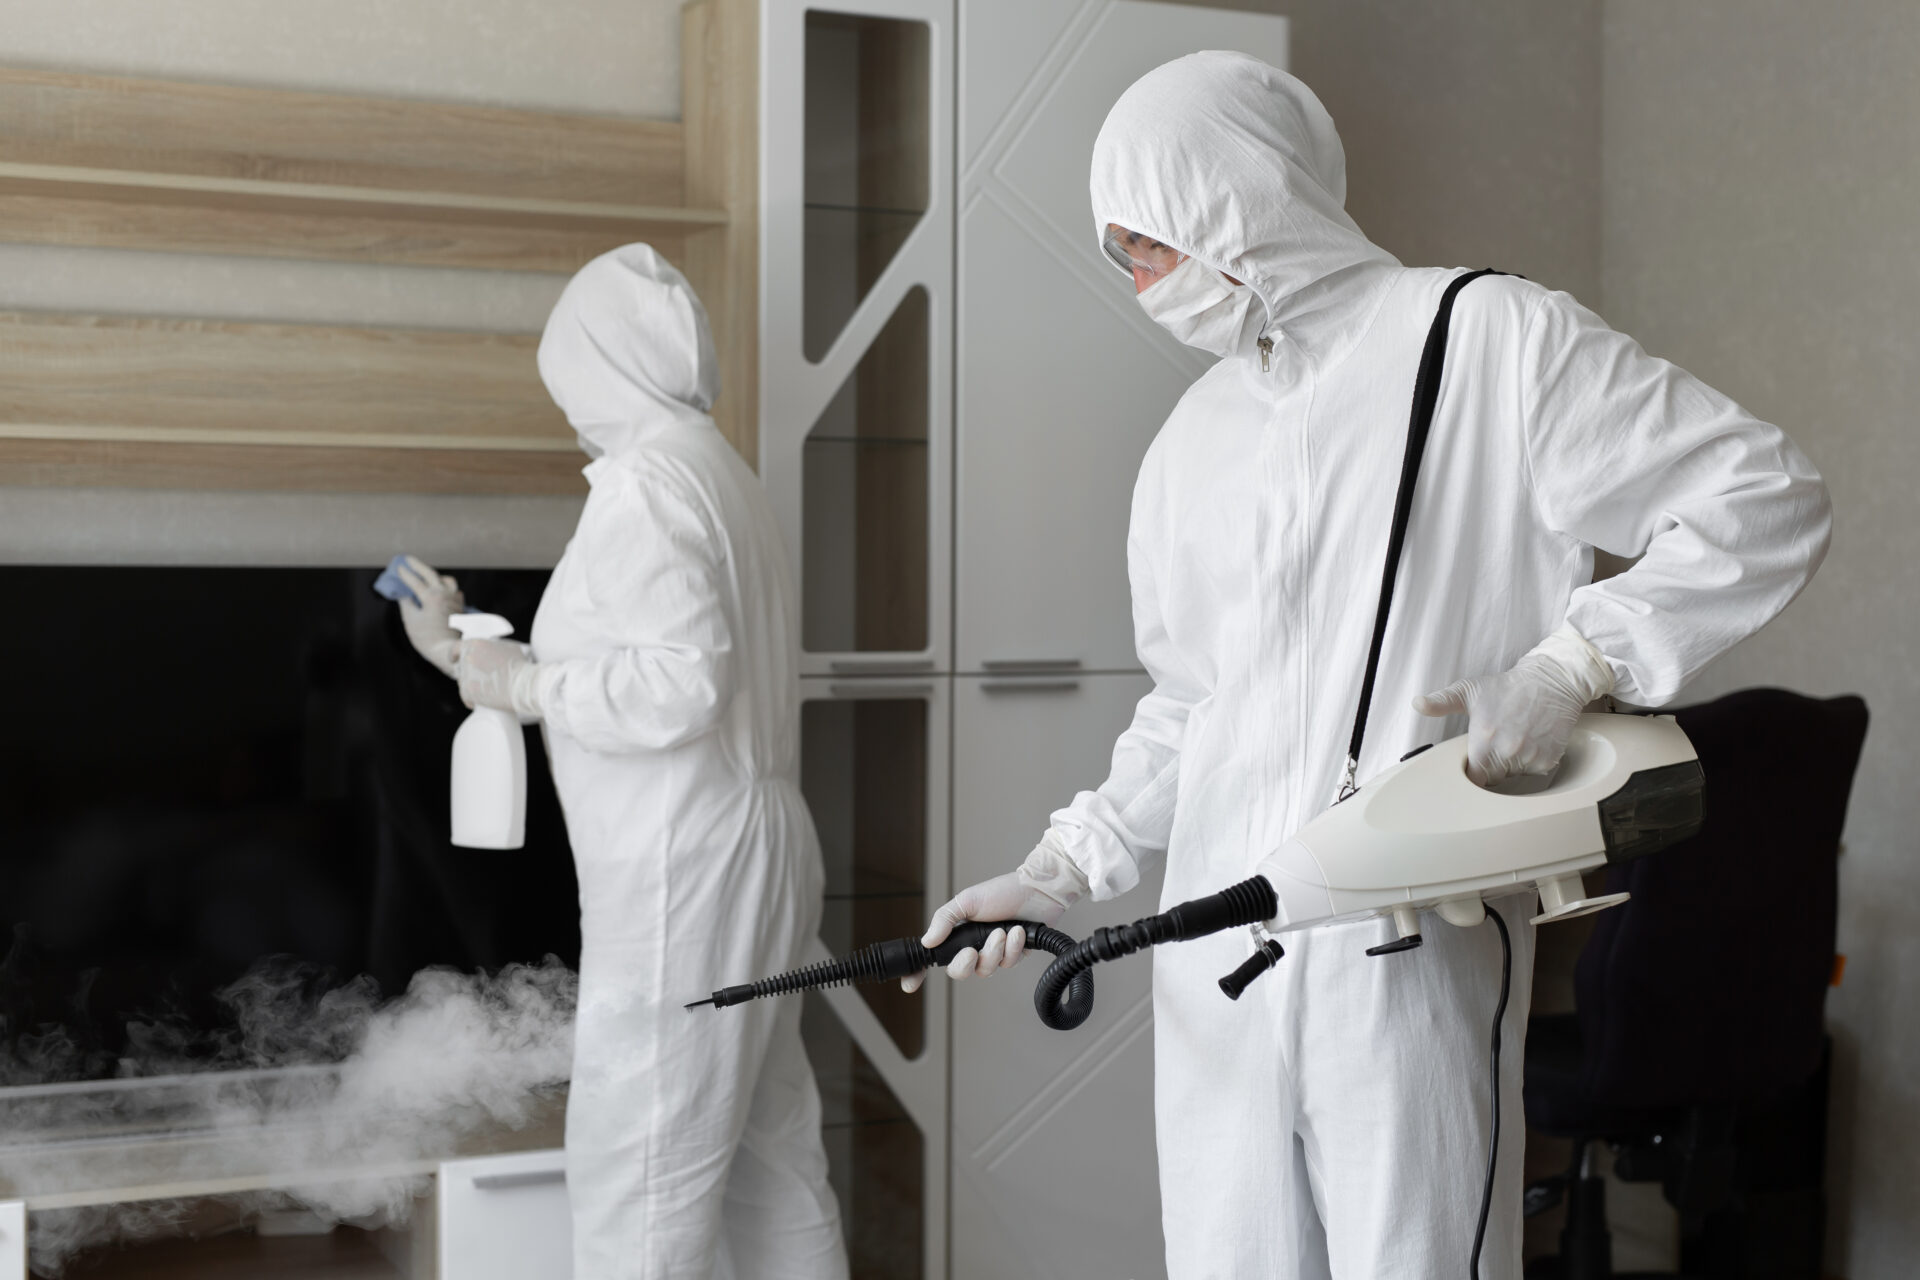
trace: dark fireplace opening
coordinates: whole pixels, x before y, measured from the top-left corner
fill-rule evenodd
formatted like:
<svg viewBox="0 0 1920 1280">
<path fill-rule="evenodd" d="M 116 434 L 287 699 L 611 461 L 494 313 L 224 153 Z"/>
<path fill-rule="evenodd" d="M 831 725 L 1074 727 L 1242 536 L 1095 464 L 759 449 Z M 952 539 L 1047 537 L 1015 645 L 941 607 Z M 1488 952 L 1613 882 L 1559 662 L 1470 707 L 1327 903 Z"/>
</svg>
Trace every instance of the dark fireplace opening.
<svg viewBox="0 0 1920 1280">
<path fill-rule="evenodd" d="M 453 683 L 413 654 L 395 606 L 371 593 L 373 569 L 37 566 L 0 568 L 9 605 L 13 695 L 0 744 L 0 1085 L 114 1076 L 145 1054 L 231 1056 L 233 1012 L 218 995 L 243 975 L 265 969 L 313 996 L 366 974 L 392 995 L 428 965 L 487 971 L 552 955 L 578 966 L 578 905 L 571 856 L 537 732 L 529 734 L 527 847 L 513 852 L 454 849 L 447 836 L 451 737 L 466 713 Z M 506 615 L 526 638 L 547 571 L 454 569 L 471 604 Z"/>
</svg>

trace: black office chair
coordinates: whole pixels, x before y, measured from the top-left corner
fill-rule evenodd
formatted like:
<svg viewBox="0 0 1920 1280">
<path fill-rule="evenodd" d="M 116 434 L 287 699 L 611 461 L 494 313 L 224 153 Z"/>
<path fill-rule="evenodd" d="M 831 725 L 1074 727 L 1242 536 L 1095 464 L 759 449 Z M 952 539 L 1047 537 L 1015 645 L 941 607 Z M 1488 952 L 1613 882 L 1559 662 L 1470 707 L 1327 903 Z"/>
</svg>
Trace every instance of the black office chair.
<svg viewBox="0 0 1920 1280">
<path fill-rule="evenodd" d="M 1837 853 L 1847 802 L 1867 726 L 1866 704 L 1857 695 L 1820 700 L 1778 689 L 1753 689 L 1674 713 L 1698 750 L 1706 780 L 1704 827 L 1696 836 L 1659 853 L 1609 870 L 1606 892 L 1631 892 L 1631 902 L 1602 914 L 1576 965 L 1576 1013 L 1531 1018 L 1525 1060 L 1525 1108 L 1530 1128 L 1574 1140 L 1573 1164 L 1565 1175 L 1528 1187 L 1529 1215 L 1567 1200 L 1560 1256 L 1529 1265 L 1527 1276 L 1582 1280 L 1612 1275 L 1604 1180 L 1592 1170 L 1591 1143 L 1613 1147 L 1615 1177 L 1658 1182 L 1681 1216 L 1681 1273 L 1699 1280 L 1818 1277 L 1824 1225 L 1823 1181 L 1828 1050 L 1822 1008 L 1835 963 Z"/>
</svg>

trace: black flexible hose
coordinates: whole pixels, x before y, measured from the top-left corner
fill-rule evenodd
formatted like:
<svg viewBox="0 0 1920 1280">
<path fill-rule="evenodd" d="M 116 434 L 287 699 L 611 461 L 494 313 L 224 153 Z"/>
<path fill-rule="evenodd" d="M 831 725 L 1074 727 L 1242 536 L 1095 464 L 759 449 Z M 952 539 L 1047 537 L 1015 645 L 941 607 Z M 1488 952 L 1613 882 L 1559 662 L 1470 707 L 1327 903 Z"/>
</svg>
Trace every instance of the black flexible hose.
<svg viewBox="0 0 1920 1280">
<path fill-rule="evenodd" d="M 1489 1217 L 1497 1164 L 1497 1154 L 1501 1133 L 1500 1059 L 1503 1021 L 1509 999 L 1512 958 L 1509 933 L 1503 918 L 1496 909 L 1489 905 L 1484 909 L 1497 927 L 1502 947 L 1501 991 L 1493 1021 L 1491 1040 L 1491 1135 L 1481 1201 L 1470 1262 L 1469 1280 L 1477 1280 L 1484 1238 Z"/>
<path fill-rule="evenodd" d="M 1164 942 L 1186 940 L 1272 918 L 1278 911 L 1278 899 L 1266 878 L 1256 876 L 1207 897 L 1191 900 L 1127 925 L 1104 927 L 1055 957 L 1035 990 L 1035 1008 L 1044 1024 L 1058 1027 L 1054 1012 L 1062 1007 L 1061 997 L 1097 963 L 1118 958 Z"/>
<path fill-rule="evenodd" d="M 709 999 L 686 1006 L 692 1008 L 704 1003 L 723 1008 L 755 999 L 860 982 L 876 982 L 906 977 L 937 965 L 944 966 L 965 949 L 981 947 L 994 930 L 1020 926 L 1026 930 L 1028 945 L 1056 956 L 1067 954 L 1078 945 L 1070 935 L 1037 922 L 1015 920 L 996 922 L 968 921 L 959 924 L 939 946 L 928 949 L 915 938 L 893 939 L 869 945 L 849 954 L 757 981 L 716 990 Z M 1064 1030 L 1078 1028 L 1091 1014 L 1094 997 L 1092 975 L 1083 973 L 1056 988 L 1044 1003 L 1036 992 L 1036 1006 L 1047 1026 Z"/>
</svg>

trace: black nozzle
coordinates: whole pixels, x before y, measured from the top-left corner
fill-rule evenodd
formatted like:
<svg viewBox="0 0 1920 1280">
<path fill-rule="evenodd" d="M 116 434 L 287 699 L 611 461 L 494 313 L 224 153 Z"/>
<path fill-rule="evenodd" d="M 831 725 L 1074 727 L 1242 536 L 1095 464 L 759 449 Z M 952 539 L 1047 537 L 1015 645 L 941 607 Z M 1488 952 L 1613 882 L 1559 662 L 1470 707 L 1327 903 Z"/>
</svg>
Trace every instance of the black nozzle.
<svg viewBox="0 0 1920 1280">
<path fill-rule="evenodd" d="M 1230 974 L 1220 979 L 1218 985 L 1229 998 L 1237 1001 L 1246 988 L 1256 979 L 1273 968 L 1284 955 L 1284 950 L 1278 940 L 1269 938 L 1241 965 Z"/>
<path fill-rule="evenodd" d="M 926 948 L 915 938 L 901 938 L 875 943 L 847 955 L 750 983 L 717 989 L 709 999 L 686 1005 L 689 1009 L 708 1004 L 722 1008 L 760 998 L 863 982 L 876 982 L 907 977 L 937 965 L 946 966 L 964 950 L 981 947 L 996 929 L 1025 928 L 1030 946 L 1057 956 L 1077 945 L 1071 937 L 1048 926 L 1028 921 L 1015 920 L 995 922 L 963 921 L 936 948 Z M 1093 1006 L 1092 975 L 1083 973 L 1076 982 L 1065 983 L 1049 1002 L 1050 1016 L 1042 1014 L 1048 1026 L 1069 1030 L 1084 1023 Z"/>
<path fill-rule="evenodd" d="M 715 991 L 709 999 L 695 1002 L 684 1006 L 689 1009 L 710 1004 L 717 1008 L 725 1007 L 746 1002 L 757 997 L 757 993 L 753 985 L 735 985 Z"/>
</svg>

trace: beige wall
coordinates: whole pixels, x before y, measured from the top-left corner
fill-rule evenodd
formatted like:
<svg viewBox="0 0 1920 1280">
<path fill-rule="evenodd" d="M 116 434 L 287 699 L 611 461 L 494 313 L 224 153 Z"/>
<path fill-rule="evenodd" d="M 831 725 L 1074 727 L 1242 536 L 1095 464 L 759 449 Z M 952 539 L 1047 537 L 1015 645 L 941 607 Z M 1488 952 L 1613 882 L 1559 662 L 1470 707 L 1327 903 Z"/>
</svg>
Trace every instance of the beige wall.
<svg viewBox="0 0 1920 1280">
<path fill-rule="evenodd" d="M 0 64 L 657 118 L 677 118 L 679 106 L 678 0 L 232 0 L 0 0 Z M 389 495 L 203 494 L 107 490 L 0 490 L 0 563 L 88 563 L 375 564 L 402 548 L 448 564 L 545 565 L 556 559 L 578 515 L 577 499 Z M 0 244 L 0 307 L 528 331 L 539 330 L 565 277 L 530 273 L 437 270 Z"/>
<path fill-rule="evenodd" d="M 1817 693 L 1861 692 L 1875 717 L 1852 803 L 1842 868 L 1841 950 L 1850 956 L 1845 981 L 1827 1005 L 1838 1046 L 1832 1137 L 1831 1270 L 1855 1280 L 1913 1275 L 1920 1255 L 1920 928 L 1920 567 L 1920 430 L 1920 71 L 1920 10 L 1909 0 L 1858 0 L 1817 6 L 1790 0 L 1608 0 L 1605 11 L 1602 306 L 1607 319 L 1788 429 L 1827 476 L 1837 516 L 1833 553 L 1807 593 L 1773 626 L 1726 658 L 1697 684 L 1698 695 L 1767 682 Z"/>
<path fill-rule="evenodd" d="M 1328 107 L 1342 136 L 1349 166 L 1349 210 L 1373 239 L 1412 266 L 1492 266 L 1526 275 L 1591 302 L 1598 296 L 1600 268 L 1600 0 L 1214 0 L 1216 7 L 1279 13 L 1291 18 L 1292 71 L 1308 83 Z"/>
</svg>

